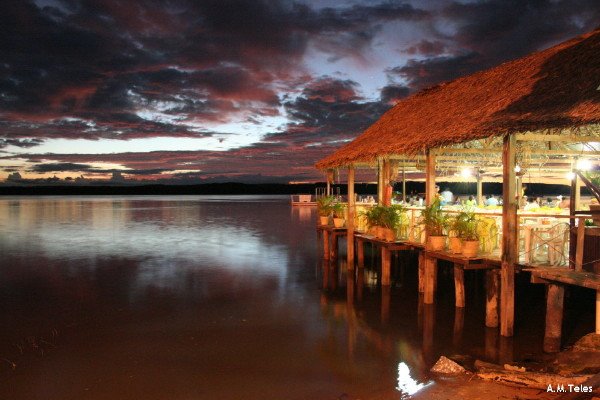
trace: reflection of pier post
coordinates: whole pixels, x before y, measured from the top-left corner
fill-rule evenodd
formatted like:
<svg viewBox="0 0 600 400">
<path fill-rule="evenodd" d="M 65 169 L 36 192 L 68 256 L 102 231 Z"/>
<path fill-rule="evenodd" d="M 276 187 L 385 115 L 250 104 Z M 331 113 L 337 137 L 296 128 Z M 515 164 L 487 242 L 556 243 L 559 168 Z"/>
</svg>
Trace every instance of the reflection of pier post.
<svg viewBox="0 0 600 400">
<path fill-rule="evenodd" d="M 389 323 L 390 313 L 391 291 L 390 286 L 381 286 L 381 323 L 385 325 Z"/>
<path fill-rule="evenodd" d="M 427 365 L 432 364 L 434 355 L 433 351 L 435 320 L 435 304 L 423 304 L 423 342 L 422 347 L 423 357 Z"/>
<path fill-rule="evenodd" d="M 494 363 L 498 361 L 498 339 L 499 337 L 498 330 L 493 328 L 485 328 L 485 355 L 488 360 Z"/>
<path fill-rule="evenodd" d="M 350 360 L 353 360 L 354 355 L 356 346 L 357 338 L 357 324 L 354 306 L 354 295 L 355 283 L 353 271 L 348 271 L 347 275 L 346 284 L 346 293 L 347 327 L 348 338 L 347 342 L 348 350 L 348 356 Z"/>
<path fill-rule="evenodd" d="M 486 273 L 486 327 L 493 328 L 497 328 L 499 323 L 498 312 L 499 281 L 499 270 L 487 270 Z"/>
<path fill-rule="evenodd" d="M 330 243 L 329 232 L 327 229 L 323 229 L 322 231 L 323 245 L 323 258 L 325 259 L 329 259 L 330 255 Z"/>
<path fill-rule="evenodd" d="M 357 300 L 358 302 L 362 302 L 363 297 L 364 281 L 364 268 L 363 270 L 362 268 L 357 270 L 356 287 L 356 294 Z"/>
<path fill-rule="evenodd" d="M 455 307 L 455 314 L 453 334 L 453 344 L 456 349 L 461 346 L 462 340 L 464 327 L 465 309 L 464 307 Z"/>
</svg>

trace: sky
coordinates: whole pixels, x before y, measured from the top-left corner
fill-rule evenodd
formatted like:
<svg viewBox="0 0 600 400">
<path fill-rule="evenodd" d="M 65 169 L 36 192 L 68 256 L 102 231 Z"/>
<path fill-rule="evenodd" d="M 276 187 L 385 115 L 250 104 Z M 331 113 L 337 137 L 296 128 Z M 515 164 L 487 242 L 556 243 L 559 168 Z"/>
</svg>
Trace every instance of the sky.
<svg viewBox="0 0 600 400">
<path fill-rule="evenodd" d="M 5 0 L 0 2 L 0 182 L 16 172 L 28 180 L 45 177 L 108 179 L 115 173 L 129 180 L 152 180 L 166 183 L 237 182 L 255 183 L 323 180 L 314 163 L 357 136 L 399 100 L 423 88 L 476 72 L 545 48 L 600 26 L 600 2 L 596 0 L 383 1 L 185 0 Z"/>
</svg>

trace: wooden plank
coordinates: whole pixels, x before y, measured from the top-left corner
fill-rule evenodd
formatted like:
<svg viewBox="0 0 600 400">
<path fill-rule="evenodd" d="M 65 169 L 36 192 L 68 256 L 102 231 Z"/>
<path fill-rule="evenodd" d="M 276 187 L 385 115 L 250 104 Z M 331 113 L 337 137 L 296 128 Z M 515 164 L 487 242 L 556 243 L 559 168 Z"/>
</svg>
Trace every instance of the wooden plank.
<svg viewBox="0 0 600 400">
<path fill-rule="evenodd" d="M 455 307 L 465 308 L 465 299 L 464 276 L 464 270 L 460 264 L 454 264 L 454 272 L 455 294 Z"/>
<path fill-rule="evenodd" d="M 514 281 L 515 265 L 518 260 L 518 233 L 516 191 L 516 177 L 514 170 L 516 163 L 516 143 L 514 135 L 508 135 L 503 138 L 503 208 L 502 216 L 503 230 L 503 237 L 501 273 L 501 335 L 507 337 L 513 336 L 514 328 Z"/>
<path fill-rule="evenodd" d="M 486 327 L 494 328 L 498 327 L 498 307 L 499 283 L 499 277 L 498 271 L 492 270 L 486 272 Z"/>
<path fill-rule="evenodd" d="M 390 275 L 391 271 L 391 262 L 390 251 L 385 246 L 381 246 L 381 286 L 389 286 L 391 283 Z"/>
<path fill-rule="evenodd" d="M 350 270 L 354 269 L 355 259 L 354 234 L 355 203 L 355 192 L 354 187 L 355 171 L 353 167 L 349 167 L 348 170 L 347 184 L 348 200 L 348 217 L 346 222 L 347 232 L 347 268 Z"/>
<path fill-rule="evenodd" d="M 577 234 L 576 241 L 575 270 L 578 271 L 582 271 L 583 265 L 584 248 L 585 230 L 585 218 L 581 217 L 578 220 Z"/>
<path fill-rule="evenodd" d="M 564 286 L 559 284 L 549 284 L 547 287 L 547 299 L 546 320 L 544 341 L 543 348 L 545 352 L 551 353 L 560 351 L 561 334 L 563 314 L 564 294 Z"/>
<path fill-rule="evenodd" d="M 525 269 L 526 271 L 530 271 L 533 276 L 549 281 L 556 282 L 578 286 L 600 291 L 600 275 L 592 272 L 581 271 L 577 271 L 565 268 L 536 268 L 534 269 Z"/>
</svg>

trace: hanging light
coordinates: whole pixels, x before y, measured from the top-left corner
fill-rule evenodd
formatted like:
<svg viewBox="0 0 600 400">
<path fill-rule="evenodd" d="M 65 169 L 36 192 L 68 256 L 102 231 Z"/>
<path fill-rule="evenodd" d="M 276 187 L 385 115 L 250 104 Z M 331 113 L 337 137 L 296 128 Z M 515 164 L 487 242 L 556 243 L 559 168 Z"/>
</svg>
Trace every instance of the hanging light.
<svg viewBox="0 0 600 400">
<path fill-rule="evenodd" d="M 573 180 L 577 177 L 576 176 L 575 172 L 571 171 L 566 174 L 567 179 L 572 181 Z"/>
<path fill-rule="evenodd" d="M 521 168 L 520 165 L 517 164 L 514 168 L 514 172 L 517 173 L 521 172 Z"/>
<path fill-rule="evenodd" d="M 466 179 L 471 177 L 473 174 L 471 169 L 469 168 L 463 168 L 461 171 L 461 176 Z"/>
</svg>

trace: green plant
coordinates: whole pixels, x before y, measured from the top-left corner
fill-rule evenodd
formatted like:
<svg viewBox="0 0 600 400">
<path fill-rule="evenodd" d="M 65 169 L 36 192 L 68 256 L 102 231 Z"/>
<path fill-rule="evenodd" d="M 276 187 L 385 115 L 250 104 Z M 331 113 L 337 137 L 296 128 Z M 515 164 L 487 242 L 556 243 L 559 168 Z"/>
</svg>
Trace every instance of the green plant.
<svg viewBox="0 0 600 400">
<path fill-rule="evenodd" d="M 324 217 L 328 216 L 332 213 L 333 209 L 332 207 L 336 200 L 334 196 L 322 196 L 317 199 L 317 207 L 318 213 L 319 215 Z"/>
<path fill-rule="evenodd" d="M 344 218 L 345 216 L 345 210 L 346 206 L 338 201 L 334 201 L 331 205 L 331 211 L 333 214 L 334 218 Z"/>
<path fill-rule="evenodd" d="M 474 212 L 472 211 L 464 210 L 459 213 L 457 217 L 460 220 L 459 225 L 459 237 L 466 241 L 475 241 L 479 240 L 479 233 L 478 231 L 479 221 Z"/>
<path fill-rule="evenodd" d="M 362 213 L 367 221 L 367 224 L 369 228 L 371 228 L 375 226 L 381 225 L 382 214 L 383 212 L 383 207 L 381 206 L 375 206 L 370 208 Z"/>
<path fill-rule="evenodd" d="M 439 198 L 436 198 L 431 205 L 425 207 L 421 214 L 421 220 L 425 227 L 429 236 L 444 236 L 444 232 L 448 225 L 448 216 L 442 212 L 441 207 L 441 202 Z"/>
<path fill-rule="evenodd" d="M 405 209 L 400 205 L 392 205 L 390 206 L 381 206 L 380 217 L 380 221 L 381 226 L 394 230 L 396 230 L 400 224 L 402 220 Z"/>
</svg>

